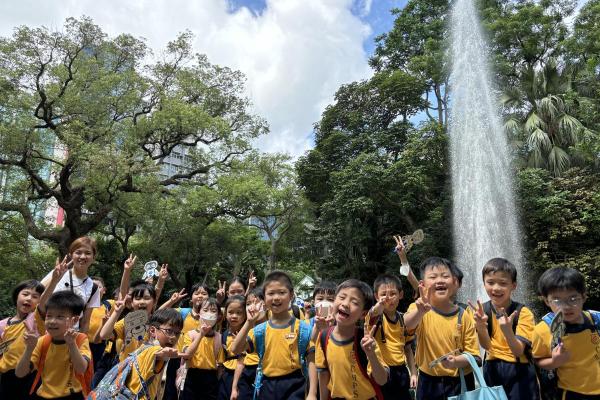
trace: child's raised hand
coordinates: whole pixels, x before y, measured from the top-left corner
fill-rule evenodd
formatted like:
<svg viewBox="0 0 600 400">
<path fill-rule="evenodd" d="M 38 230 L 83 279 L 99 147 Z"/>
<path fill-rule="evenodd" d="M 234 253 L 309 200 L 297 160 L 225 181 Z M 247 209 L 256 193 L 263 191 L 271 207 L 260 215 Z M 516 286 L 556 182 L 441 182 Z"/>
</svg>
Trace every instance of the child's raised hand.
<svg viewBox="0 0 600 400">
<path fill-rule="evenodd" d="M 487 327 L 488 319 L 488 317 L 485 312 L 482 304 L 478 298 L 477 302 L 477 306 L 476 308 L 470 300 L 468 301 L 468 305 L 470 306 L 474 313 L 474 318 L 477 325 Z"/>
<path fill-rule="evenodd" d="M 58 258 L 57 257 L 54 269 L 52 273 L 51 279 L 56 282 L 60 280 L 66 271 L 72 266 L 73 262 L 67 254 L 60 262 Z"/>
<path fill-rule="evenodd" d="M 418 312 L 423 314 L 429 312 L 432 308 L 430 303 L 431 291 L 432 287 L 425 288 L 422 282 L 419 286 L 419 290 L 420 296 L 415 302 L 416 307 Z"/>
<path fill-rule="evenodd" d="M 258 319 L 262 310 L 263 305 L 262 301 L 258 300 L 255 300 L 255 302 L 247 305 L 246 309 L 247 313 L 247 320 L 252 323 L 255 323 Z"/>
<path fill-rule="evenodd" d="M 64 335 L 64 339 L 67 344 L 75 344 L 77 336 L 78 336 L 79 332 L 74 327 L 77 321 L 77 317 L 70 317 L 72 318 L 67 318 L 66 322 L 67 326 L 67 329 Z"/>
<path fill-rule="evenodd" d="M 185 287 L 178 292 L 173 293 L 170 299 L 170 300 L 173 304 L 177 304 L 178 303 L 183 299 L 189 295 L 186 292 Z"/>
<path fill-rule="evenodd" d="M 365 331 L 365 334 L 361 341 L 361 347 L 362 347 L 366 354 L 374 354 L 375 350 L 375 345 L 376 347 L 374 336 L 373 336 L 377 327 L 376 325 L 372 326 L 369 331 Z"/>
<path fill-rule="evenodd" d="M 552 358 L 554 366 L 558 368 L 559 367 L 565 364 L 570 358 L 570 352 L 566 350 L 563 343 L 559 343 L 552 351 Z"/>
<path fill-rule="evenodd" d="M 498 323 L 501 329 L 504 331 L 507 329 L 512 331 L 513 322 L 517 317 L 519 314 L 519 310 L 515 310 L 510 316 L 508 316 L 505 309 L 503 308 L 499 308 L 500 316 L 498 319 Z"/>
<path fill-rule="evenodd" d="M 127 271 L 131 271 L 131 270 L 134 266 L 137 259 L 137 256 L 135 256 L 132 254 L 129 256 L 124 263 L 124 270 Z"/>
<path fill-rule="evenodd" d="M 121 294 L 119 294 L 118 299 L 115 303 L 114 308 L 114 312 L 119 313 L 121 313 L 124 309 L 128 300 L 131 300 L 131 295 L 129 295 L 129 294 L 125 296 L 125 299 L 122 298 Z"/>
<path fill-rule="evenodd" d="M 257 279 L 255 275 L 254 276 L 254 271 L 250 271 L 248 278 L 248 284 L 247 286 L 249 290 L 250 290 L 256 287 L 257 281 Z"/>
<path fill-rule="evenodd" d="M 218 303 L 221 304 L 225 298 L 226 292 L 226 281 L 221 282 L 219 279 L 218 284 L 218 289 L 216 293 L 216 298 Z"/>
<path fill-rule="evenodd" d="M 164 281 L 168 278 L 169 274 L 168 273 L 168 264 L 162 264 L 159 273 L 159 280 Z"/>
<path fill-rule="evenodd" d="M 32 350 L 36 347 L 38 340 L 39 336 L 40 336 L 36 329 L 32 329 L 26 324 L 25 323 L 26 331 L 23 335 L 23 339 L 25 342 L 27 348 L 31 350 Z"/>
<path fill-rule="evenodd" d="M 393 237 L 396 243 L 395 252 L 400 256 L 402 256 L 406 254 L 404 243 L 401 236 L 399 235 L 394 235 Z"/>
</svg>

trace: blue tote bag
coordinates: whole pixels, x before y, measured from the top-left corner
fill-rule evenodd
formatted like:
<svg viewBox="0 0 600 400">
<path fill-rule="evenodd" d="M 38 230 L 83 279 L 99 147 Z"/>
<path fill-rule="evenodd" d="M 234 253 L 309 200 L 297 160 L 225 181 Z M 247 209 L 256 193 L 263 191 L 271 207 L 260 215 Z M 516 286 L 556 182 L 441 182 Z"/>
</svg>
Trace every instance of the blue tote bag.
<svg viewBox="0 0 600 400">
<path fill-rule="evenodd" d="M 463 368 L 460 369 L 461 387 L 461 395 L 448 397 L 448 400 L 508 400 L 507 396 L 502 386 L 488 387 L 486 383 L 481 370 L 472 355 L 467 353 L 462 353 L 467 359 L 473 371 L 475 378 L 479 384 L 479 388 L 472 391 L 467 392 L 467 387 L 465 382 Z"/>
</svg>

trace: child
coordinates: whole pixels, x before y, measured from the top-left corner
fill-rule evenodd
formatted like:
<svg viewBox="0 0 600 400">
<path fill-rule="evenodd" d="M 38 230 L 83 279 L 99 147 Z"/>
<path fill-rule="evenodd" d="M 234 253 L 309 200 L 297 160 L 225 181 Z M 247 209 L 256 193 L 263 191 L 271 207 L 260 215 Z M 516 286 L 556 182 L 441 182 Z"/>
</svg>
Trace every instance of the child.
<svg viewBox="0 0 600 400">
<path fill-rule="evenodd" d="M 20 283 L 12 290 L 12 301 L 16 308 L 16 315 L 0 322 L 0 342 L 3 346 L 7 346 L 0 358 L 0 399 L 27 399 L 35 375 L 32 373 L 23 378 L 16 378 L 15 369 L 25 349 L 25 344 L 22 338 L 28 327 L 32 330 L 37 327 L 39 332 L 44 332 L 43 319 L 37 310 L 37 306 L 45 287 L 37 280 L 28 280 Z"/>
<path fill-rule="evenodd" d="M 256 373 L 259 360 L 259 355 L 255 352 L 247 352 L 243 360 L 243 369 L 240 370 L 236 369 L 236 375 L 233 379 L 237 381 L 237 400 L 252 400 L 254 393 L 254 385 L 256 378 Z M 262 312 L 259 311 L 259 315 L 256 321 L 252 327 L 260 324 L 266 321 L 266 313 L 264 310 L 264 298 L 261 287 L 253 290 L 248 294 L 246 302 L 247 306 L 254 310 L 262 310 Z"/>
<path fill-rule="evenodd" d="M 376 326 L 364 333 L 356 326 L 358 321 L 364 317 L 373 303 L 373 293 L 369 285 L 355 279 L 349 279 L 338 286 L 333 307 L 333 313 L 336 325 L 321 333 L 317 342 L 316 363 L 319 370 L 320 399 L 338 398 L 364 400 L 381 397 L 379 386 L 385 384 L 389 377 L 389 370 L 382 357 L 376 342 L 372 335 Z M 360 338 L 360 349 L 357 343 Z"/>
<path fill-rule="evenodd" d="M 526 307 L 511 300 L 512 293 L 516 288 L 517 271 L 514 265 L 504 258 L 495 258 L 488 261 L 482 271 L 484 286 L 490 300 L 483 305 L 478 301 L 478 308 L 469 303 L 474 312 L 476 328 L 481 345 L 487 352 L 483 370 L 486 383 L 491 386 L 503 386 L 509 399 L 530 399 L 534 400 L 539 398 L 539 389 L 534 368 L 526 356 L 526 352 L 530 351 L 531 341 L 533 336 L 534 320 L 533 313 Z"/>
<path fill-rule="evenodd" d="M 184 386 L 180 393 L 180 400 L 187 400 L 195 399 L 201 393 L 203 399 L 209 399 L 213 400 L 217 399 L 218 391 L 218 370 L 223 358 L 223 350 L 221 340 L 221 336 L 213 329 L 215 324 L 207 321 L 211 320 L 216 322 L 220 311 L 217 301 L 213 298 L 209 298 L 203 302 L 201 308 L 199 328 L 188 332 L 184 339 L 183 357 L 186 361 L 187 365 L 187 373 Z"/>
<path fill-rule="evenodd" d="M 116 302 L 113 311 L 106 322 L 102 327 L 100 331 L 100 336 L 101 340 L 115 340 L 119 357 L 119 361 L 123 361 L 127 356 L 141 346 L 144 342 L 148 340 L 148 333 L 146 333 L 142 341 L 135 337 L 131 338 L 129 342 L 126 342 L 125 331 L 125 319 L 118 320 L 125 307 L 127 300 L 131 298 L 132 311 L 141 310 L 145 310 L 149 316 L 151 315 L 156 303 L 155 290 L 153 286 L 143 281 L 139 281 L 134 283 L 127 298 Z"/>
<path fill-rule="evenodd" d="M 256 350 L 259 356 L 259 368 L 264 376 L 257 374 L 256 390 L 259 399 L 267 399 L 271 400 L 288 399 L 305 399 L 305 379 L 304 374 L 308 374 L 306 364 L 314 363 L 314 355 L 312 350 L 309 346 L 310 338 L 310 326 L 305 322 L 291 315 L 288 309 L 294 296 L 293 287 L 290 277 L 286 273 L 279 271 L 273 271 L 266 276 L 263 287 L 266 307 L 271 313 L 270 320 L 252 328 L 260 313 L 258 309 L 250 307 L 247 312 L 247 319 L 231 346 L 231 353 L 240 354 L 246 349 L 252 352 Z M 309 376 L 309 394 L 307 398 L 312 399 L 316 397 L 316 382 Z"/>
<path fill-rule="evenodd" d="M 26 348 L 16 368 L 16 377 L 24 377 L 33 370 L 38 370 L 34 385 L 41 377 L 41 384 L 36 392 L 38 398 L 51 399 L 58 399 L 81 400 L 88 393 L 91 380 L 91 355 L 87 335 L 78 332 L 74 327 L 85 306 L 81 297 L 70 291 L 65 290 L 54 293 L 49 299 L 46 306 L 45 326 L 47 334 L 41 337 L 33 330 L 29 330 L 23 335 L 26 344 Z"/>
<path fill-rule="evenodd" d="M 416 384 L 416 372 L 411 343 L 413 337 L 409 335 L 404 325 L 403 315 L 397 309 L 398 305 L 403 296 L 401 281 L 393 275 L 381 275 L 374 281 L 374 292 L 377 303 L 370 312 L 370 324 L 376 326 L 374 335 L 385 364 L 390 368 L 390 379 L 381 387 L 384 399 L 410 399 L 409 387 L 413 387 L 411 380 Z M 410 369 L 410 376 L 407 364 Z"/>
<path fill-rule="evenodd" d="M 315 317 L 317 311 L 316 308 L 317 304 L 323 301 L 327 301 L 333 303 L 335 298 L 336 285 L 332 282 L 323 280 L 315 285 L 312 296 L 313 304 L 308 315 L 311 319 Z"/>
<path fill-rule="evenodd" d="M 466 311 L 453 302 L 459 283 L 457 278 L 459 269 L 449 260 L 437 257 L 432 257 L 425 260 L 420 267 L 421 280 L 419 284 L 420 298 L 410 305 L 404 317 L 405 325 L 409 332 L 416 328 L 417 345 L 416 360 L 419 370 L 419 376 L 417 390 L 417 399 L 430 400 L 446 400 L 449 396 L 460 394 L 459 368 L 467 367 L 470 363 L 459 353 L 466 352 L 471 354 L 480 362 L 478 341 L 473 319 L 471 315 L 464 315 Z M 465 376 L 469 389 L 474 387 L 474 377 L 470 373 Z M 437 365 L 430 367 L 431 362 L 442 356 L 445 358 Z"/>
<path fill-rule="evenodd" d="M 573 269 L 564 267 L 555 267 L 544 272 L 538 282 L 538 291 L 552 312 L 535 326 L 532 347 L 532 354 L 538 366 L 547 370 L 555 370 L 558 378 L 558 389 L 561 399 L 600 399 L 600 313 L 593 311 L 583 311 L 583 306 L 587 298 L 584 276 L 579 272 Z M 557 345 L 553 345 L 552 335 L 549 328 L 555 313 L 562 312 L 566 329 L 566 333 Z"/>
<path fill-rule="evenodd" d="M 90 348 L 92 352 L 93 359 L 95 363 L 100 360 L 105 350 L 106 345 L 106 341 L 95 342 L 96 336 L 111 310 L 114 304 L 114 300 L 104 300 L 102 299 L 106 291 L 104 281 L 101 277 L 95 276 L 91 280 L 96 284 L 99 294 L 101 302 L 101 307 L 93 308 L 89 324 L 88 339 L 90 344 Z"/>
<path fill-rule="evenodd" d="M 80 237 L 70 245 L 67 257 L 72 267 L 68 269 L 68 272 L 63 274 L 54 291 L 70 290 L 80 296 L 84 302 L 85 308 L 82 316 L 78 321 L 78 327 L 80 331 L 86 333 L 89 329 L 89 324 L 93 308 L 100 307 L 100 293 L 97 287 L 88 275 L 89 268 L 94 261 L 97 253 L 97 247 L 96 242 L 93 238 L 87 237 Z M 51 279 L 52 272 L 50 272 L 40 281 L 46 287 Z"/>
<path fill-rule="evenodd" d="M 223 365 L 224 369 L 223 373 L 220 378 L 218 400 L 230 400 L 232 392 L 238 393 L 237 387 L 239 379 L 239 373 L 236 380 L 235 373 L 238 368 L 238 360 L 243 359 L 243 355 L 236 355 L 229 352 L 228 349 L 233 340 L 246 320 L 246 305 L 244 297 L 239 295 L 229 296 L 225 304 L 225 316 L 227 324 L 227 328 L 222 335 L 222 344 L 225 350 L 225 356 Z"/>
</svg>

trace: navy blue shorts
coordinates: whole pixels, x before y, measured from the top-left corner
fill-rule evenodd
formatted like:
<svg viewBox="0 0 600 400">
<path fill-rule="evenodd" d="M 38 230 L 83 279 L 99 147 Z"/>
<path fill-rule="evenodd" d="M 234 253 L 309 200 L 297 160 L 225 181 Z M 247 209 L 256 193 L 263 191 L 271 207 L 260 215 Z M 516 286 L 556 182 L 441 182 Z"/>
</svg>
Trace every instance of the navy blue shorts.
<svg viewBox="0 0 600 400">
<path fill-rule="evenodd" d="M 574 392 L 563 390 L 562 393 L 561 400 L 600 400 L 600 395 L 590 395 L 582 394 Z"/>
<path fill-rule="evenodd" d="M 238 382 L 238 400 L 252 400 L 254 393 L 254 386 L 256 375 L 257 366 L 256 365 L 252 366 L 245 366 L 243 371 Z"/>
<path fill-rule="evenodd" d="M 29 393 L 33 384 L 37 372 L 33 372 L 22 378 L 17 378 L 14 369 L 1 374 L 0 375 L 0 399 L 17 399 L 22 400 L 31 398 L 30 397 Z"/>
<path fill-rule="evenodd" d="M 388 400 L 392 399 L 403 400 L 410 400 L 411 398 L 409 391 L 410 381 L 410 375 L 406 365 L 402 365 L 398 366 L 389 366 L 390 374 L 388 382 L 381 387 L 384 399 Z"/>
<path fill-rule="evenodd" d="M 534 366 L 528 363 L 514 363 L 501 360 L 486 360 L 483 367 L 484 377 L 488 386 L 503 386 L 509 400 L 529 399 L 536 400 L 540 399 L 539 392 L 539 388 Z"/>
<path fill-rule="evenodd" d="M 223 373 L 219 379 L 218 400 L 229 400 L 231 395 L 232 387 L 234 376 L 235 370 L 224 368 Z"/>
<path fill-rule="evenodd" d="M 460 377 L 440 376 L 431 376 L 419 370 L 419 374 L 417 390 L 417 400 L 446 400 L 450 396 L 454 396 L 460 394 L 461 388 Z M 469 373 L 465 378 L 468 390 L 474 390 L 475 387 L 473 374 Z"/>
<path fill-rule="evenodd" d="M 195 400 L 201 397 L 204 400 L 216 400 L 217 398 L 219 382 L 217 370 L 209 370 L 193 368 L 189 368 L 185 380 L 184 388 L 180 393 L 179 400 Z"/>
<path fill-rule="evenodd" d="M 271 377 L 263 376 L 259 393 L 258 400 L 304 400 L 305 396 L 305 378 L 300 369 L 290 374 L 279 377 Z"/>
</svg>

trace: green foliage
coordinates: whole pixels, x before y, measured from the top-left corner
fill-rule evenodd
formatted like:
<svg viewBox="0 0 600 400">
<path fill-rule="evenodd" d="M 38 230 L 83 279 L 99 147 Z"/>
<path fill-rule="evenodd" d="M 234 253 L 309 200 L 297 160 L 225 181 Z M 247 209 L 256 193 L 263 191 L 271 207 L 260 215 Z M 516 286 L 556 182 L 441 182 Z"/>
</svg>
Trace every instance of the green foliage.
<svg viewBox="0 0 600 400">
<path fill-rule="evenodd" d="M 570 169 L 560 177 L 553 177 L 546 171 L 539 169 L 525 169 L 520 172 L 518 177 L 523 218 L 523 224 L 526 230 L 526 241 L 528 249 L 528 264 L 538 275 L 546 269 L 556 266 L 567 266 L 577 269 L 585 275 L 590 299 L 590 306 L 597 309 L 600 304 L 600 242 L 600 174 L 583 169 Z"/>
</svg>

